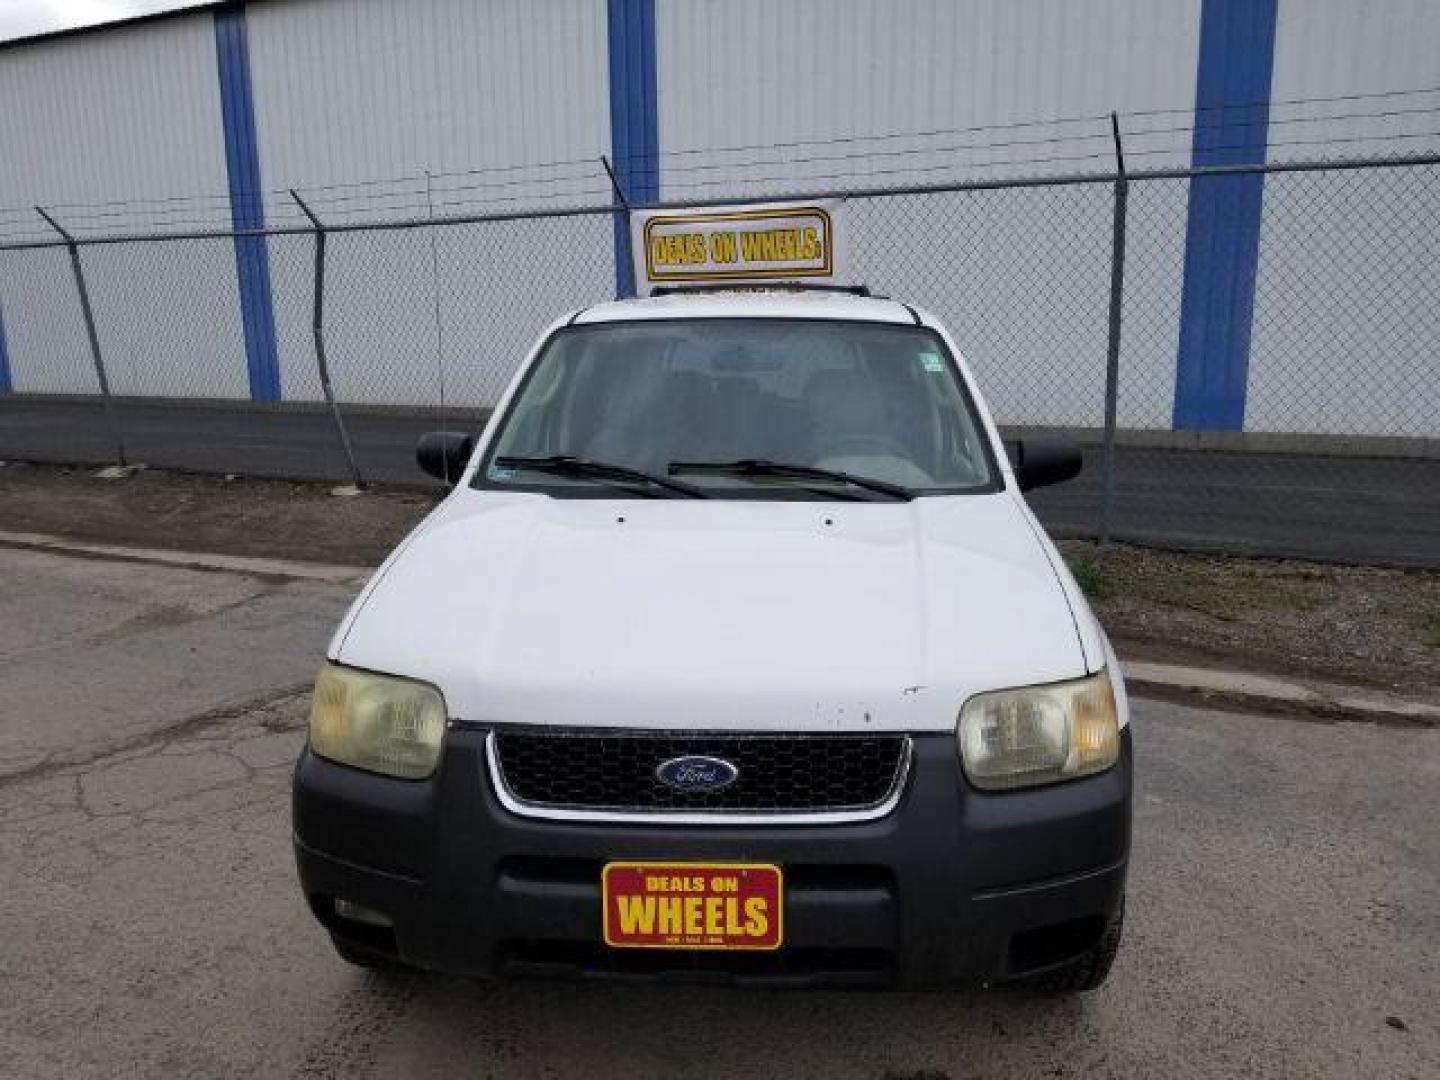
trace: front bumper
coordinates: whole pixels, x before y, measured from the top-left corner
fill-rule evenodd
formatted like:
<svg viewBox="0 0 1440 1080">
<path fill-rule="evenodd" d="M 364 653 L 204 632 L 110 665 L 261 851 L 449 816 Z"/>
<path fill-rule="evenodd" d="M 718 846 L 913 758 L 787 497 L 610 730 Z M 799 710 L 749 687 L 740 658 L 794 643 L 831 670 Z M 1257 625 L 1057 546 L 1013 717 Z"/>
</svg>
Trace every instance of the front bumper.
<svg viewBox="0 0 1440 1080">
<path fill-rule="evenodd" d="M 519 816 L 502 807 L 490 782 L 483 730 L 449 731 L 441 768 L 432 781 L 408 782 L 371 775 L 302 752 L 294 782 L 295 846 L 302 887 L 314 913 L 345 945 L 422 968 L 466 975 L 549 975 L 605 978 L 652 977 L 809 985 L 984 986 L 1061 964 L 1094 945 L 1123 900 L 1131 821 L 1132 747 L 1126 728 L 1118 766 L 1097 776 L 1030 791 L 982 794 L 965 783 L 951 735 L 916 735 L 910 780 L 894 812 L 879 820 L 835 825 L 686 826 L 544 821 Z M 785 944 L 774 954 L 609 950 L 601 940 L 600 867 L 611 859 L 775 862 L 785 868 Z M 337 916 L 336 898 L 385 915 L 389 929 Z"/>
</svg>

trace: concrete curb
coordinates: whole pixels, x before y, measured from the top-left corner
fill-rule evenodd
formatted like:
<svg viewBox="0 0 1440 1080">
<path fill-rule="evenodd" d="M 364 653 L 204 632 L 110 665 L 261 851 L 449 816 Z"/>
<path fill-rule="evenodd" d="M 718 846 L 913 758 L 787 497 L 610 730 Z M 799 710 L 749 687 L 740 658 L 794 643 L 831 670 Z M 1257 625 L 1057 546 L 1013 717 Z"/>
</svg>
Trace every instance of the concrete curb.
<svg viewBox="0 0 1440 1080">
<path fill-rule="evenodd" d="M 1325 719 L 1350 720 L 1408 726 L 1440 726 L 1440 705 L 1347 685 L 1310 681 L 1294 681 L 1266 675 L 1215 669 L 1121 660 L 1128 688 L 1141 697 L 1147 689 L 1167 695 L 1181 694 L 1198 696 L 1209 703 L 1305 714 Z"/>
<path fill-rule="evenodd" d="M 1137 696 L 1179 697 L 1204 704 L 1305 715 L 1317 718 L 1411 726 L 1440 727 L 1440 704 L 1412 700 L 1359 687 L 1310 681 L 1296 681 L 1260 674 L 1136 661 L 1121 661 L 1127 684 Z M 54 536 L 0 530 L 0 545 L 77 556 L 144 562 L 179 567 L 359 586 L 375 568 L 83 542 Z"/>
<path fill-rule="evenodd" d="M 302 562 L 302 561 L 137 547 L 76 541 L 61 537 L 0 530 L 0 545 L 70 555 L 158 564 L 184 568 L 313 581 L 337 584 L 362 584 L 373 572 L 375 568 Z"/>
</svg>

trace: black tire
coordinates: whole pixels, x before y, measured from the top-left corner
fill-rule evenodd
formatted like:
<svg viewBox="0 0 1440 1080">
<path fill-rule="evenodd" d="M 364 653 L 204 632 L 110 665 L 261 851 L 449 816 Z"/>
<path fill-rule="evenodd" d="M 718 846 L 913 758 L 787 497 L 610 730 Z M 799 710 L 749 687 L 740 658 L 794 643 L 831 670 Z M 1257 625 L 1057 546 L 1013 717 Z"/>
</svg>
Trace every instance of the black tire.
<svg viewBox="0 0 1440 1080">
<path fill-rule="evenodd" d="M 344 961 L 355 966 L 373 971 L 394 973 L 408 970 L 399 961 L 365 949 L 332 933 L 331 940 L 336 952 Z"/>
<path fill-rule="evenodd" d="M 1030 992 L 1054 994 L 1069 994 L 1093 991 L 1103 985 L 1109 974 L 1122 940 L 1124 919 L 1124 899 L 1107 926 L 1101 938 L 1090 950 L 1061 966 L 1018 979 L 1008 984 L 1009 988 Z"/>
</svg>

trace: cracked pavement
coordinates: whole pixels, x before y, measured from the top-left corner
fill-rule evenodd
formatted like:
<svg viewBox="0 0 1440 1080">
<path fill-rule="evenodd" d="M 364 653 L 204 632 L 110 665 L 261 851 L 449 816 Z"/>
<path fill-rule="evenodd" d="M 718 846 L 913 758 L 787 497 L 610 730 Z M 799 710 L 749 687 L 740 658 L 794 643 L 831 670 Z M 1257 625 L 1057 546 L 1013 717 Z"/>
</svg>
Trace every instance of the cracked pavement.
<svg viewBox="0 0 1440 1080">
<path fill-rule="evenodd" d="M 1080 1001 L 1011 994 L 739 994 L 717 989 L 478 984 L 423 976 L 367 974 L 339 962 L 299 896 L 290 855 L 289 771 L 303 741 L 309 679 L 352 590 L 347 587 L 0 549 L 0 1077 L 182 1076 L 631 1077 L 694 1075 L 873 1078 L 1370 1076 L 1432 1078 L 1440 1071 L 1440 832 L 1433 819 L 1440 774 L 1440 733 L 1215 712 L 1149 701 L 1136 702 L 1137 816 L 1127 937 L 1110 984 Z"/>
</svg>

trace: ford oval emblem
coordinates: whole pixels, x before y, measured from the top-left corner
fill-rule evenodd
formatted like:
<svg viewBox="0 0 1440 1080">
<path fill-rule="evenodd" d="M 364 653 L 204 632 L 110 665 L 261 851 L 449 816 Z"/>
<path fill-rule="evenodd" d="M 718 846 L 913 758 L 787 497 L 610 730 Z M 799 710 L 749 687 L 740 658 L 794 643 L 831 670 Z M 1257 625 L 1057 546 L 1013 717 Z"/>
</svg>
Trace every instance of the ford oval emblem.
<svg viewBox="0 0 1440 1080">
<path fill-rule="evenodd" d="M 685 756 L 666 760 L 656 767 L 655 776 L 662 783 L 675 790 L 688 793 L 702 793 L 718 791 L 730 786 L 739 778 L 739 769 L 731 763 L 722 759 L 706 756 Z"/>
</svg>

